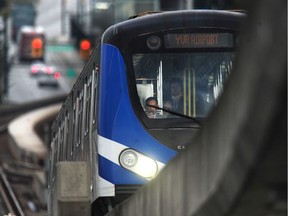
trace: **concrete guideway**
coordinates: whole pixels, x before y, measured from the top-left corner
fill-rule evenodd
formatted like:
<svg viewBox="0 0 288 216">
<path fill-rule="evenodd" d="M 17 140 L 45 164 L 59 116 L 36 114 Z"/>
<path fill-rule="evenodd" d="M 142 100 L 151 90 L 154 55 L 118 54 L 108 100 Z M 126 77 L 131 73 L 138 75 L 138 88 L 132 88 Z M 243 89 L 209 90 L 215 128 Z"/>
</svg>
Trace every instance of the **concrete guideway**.
<svg viewBox="0 0 288 216">
<path fill-rule="evenodd" d="M 48 154 L 47 149 L 43 141 L 36 132 L 35 130 L 38 124 L 47 120 L 55 118 L 61 107 L 63 103 L 60 103 L 37 109 L 20 116 L 11 122 L 8 127 L 8 131 L 12 139 L 13 145 L 13 152 L 19 161 L 28 162 L 32 162 L 36 163 L 40 160 L 44 160 Z"/>
<path fill-rule="evenodd" d="M 43 160 L 47 158 L 47 142 L 41 139 L 42 135 L 38 133 L 41 131 L 49 133 L 43 127 L 50 126 L 50 124 L 54 119 L 59 111 L 65 97 L 61 96 L 43 100 L 37 101 L 37 103 L 27 103 L 19 105 L 8 105 L 0 109 L 2 118 L 9 116 L 9 122 L 5 123 L 2 132 L 1 152 L 5 154 L 5 158 L 1 155 L 1 161 L 4 172 L 8 175 L 8 178 L 16 198 L 17 198 L 26 215 L 47 215 L 47 211 L 46 207 L 47 203 L 47 177 L 42 165 L 46 164 L 39 164 L 39 161 L 43 162 Z M 15 213 L 18 215 L 24 215 L 13 211 L 9 211 Z M 15 205 L 15 201 L 11 201 L 11 204 Z M 6 210 L 5 214 L 9 214 Z"/>
</svg>

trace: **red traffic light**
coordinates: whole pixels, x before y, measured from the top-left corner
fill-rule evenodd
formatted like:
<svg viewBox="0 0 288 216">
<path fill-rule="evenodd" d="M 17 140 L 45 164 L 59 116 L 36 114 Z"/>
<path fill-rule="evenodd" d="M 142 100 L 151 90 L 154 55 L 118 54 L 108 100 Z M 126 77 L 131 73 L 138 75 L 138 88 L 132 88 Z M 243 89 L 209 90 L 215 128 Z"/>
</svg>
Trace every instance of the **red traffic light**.
<svg viewBox="0 0 288 216">
<path fill-rule="evenodd" d="M 91 48 L 91 44 L 89 40 L 82 40 L 80 44 L 80 48 L 83 50 L 89 50 Z"/>
<path fill-rule="evenodd" d="M 38 38 L 34 38 L 36 39 L 33 39 L 32 43 L 32 47 L 36 49 L 38 49 L 42 48 L 43 43 L 42 40 L 43 39 Z"/>
</svg>

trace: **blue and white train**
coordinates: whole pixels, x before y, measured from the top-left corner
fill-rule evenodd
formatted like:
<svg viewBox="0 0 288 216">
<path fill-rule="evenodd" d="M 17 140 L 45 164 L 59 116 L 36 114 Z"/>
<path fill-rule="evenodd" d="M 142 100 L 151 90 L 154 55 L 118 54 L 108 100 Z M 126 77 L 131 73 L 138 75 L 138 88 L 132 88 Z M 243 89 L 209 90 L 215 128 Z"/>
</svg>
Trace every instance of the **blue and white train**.
<svg viewBox="0 0 288 216">
<path fill-rule="evenodd" d="M 82 72 L 62 107 L 52 127 L 51 158 L 49 183 L 50 193 L 50 200 L 53 200 L 56 175 L 55 168 L 56 163 L 60 161 L 88 161 L 91 177 L 91 196 L 92 214 L 108 212 L 108 205 L 115 205 L 133 193 L 139 187 L 155 177 L 161 170 L 179 151 L 192 144 L 193 138 L 210 112 L 215 106 L 233 66 L 238 42 L 239 28 L 245 16 L 242 12 L 230 11 L 191 10 L 153 13 L 137 16 L 108 28 L 96 46 Z M 150 106 L 145 102 L 150 96 L 157 100 L 157 105 Z M 149 107 L 154 109 L 155 116 L 148 115 Z"/>
</svg>

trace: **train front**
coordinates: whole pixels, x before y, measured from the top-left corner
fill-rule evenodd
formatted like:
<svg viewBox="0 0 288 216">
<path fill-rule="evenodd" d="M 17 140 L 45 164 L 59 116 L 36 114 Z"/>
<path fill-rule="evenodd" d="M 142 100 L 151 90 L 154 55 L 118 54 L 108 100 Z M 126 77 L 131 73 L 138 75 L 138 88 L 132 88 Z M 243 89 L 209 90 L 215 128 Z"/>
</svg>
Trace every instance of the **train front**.
<svg viewBox="0 0 288 216">
<path fill-rule="evenodd" d="M 127 21 L 109 28 L 103 35 L 101 53 L 99 104 L 97 144 L 99 168 L 95 183 L 96 188 L 94 198 L 105 197 L 125 198 L 132 193 L 140 186 L 157 176 L 161 170 L 178 152 L 193 144 L 193 138 L 210 112 L 214 108 L 223 89 L 225 81 L 229 76 L 233 65 L 238 29 L 242 15 L 235 12 L 179 11 L 149 15 Z"/>
</svg>

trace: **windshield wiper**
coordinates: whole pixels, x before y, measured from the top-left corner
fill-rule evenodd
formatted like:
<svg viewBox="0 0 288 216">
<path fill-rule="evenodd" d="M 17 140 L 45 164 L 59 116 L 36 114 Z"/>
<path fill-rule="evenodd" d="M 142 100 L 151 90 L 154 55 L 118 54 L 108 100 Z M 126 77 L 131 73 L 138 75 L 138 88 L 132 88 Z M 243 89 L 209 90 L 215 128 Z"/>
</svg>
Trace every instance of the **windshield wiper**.
<svg viewBox="0 0 288 216">
<path fill-rule="evenodd" d="M 193 121 L 199 125 L 199 126 L 203 126 L 202 125 L 195 117 L 188 116 L 181 113 L 180 113 L 167 109 L 157 106 L 146 104 L 147 106 L 155 108 L 171 114 L 177 116 L 185 118 Z"/>
</svg>

